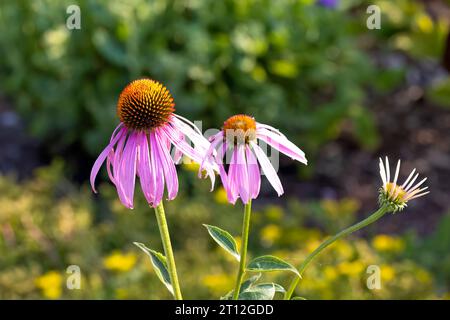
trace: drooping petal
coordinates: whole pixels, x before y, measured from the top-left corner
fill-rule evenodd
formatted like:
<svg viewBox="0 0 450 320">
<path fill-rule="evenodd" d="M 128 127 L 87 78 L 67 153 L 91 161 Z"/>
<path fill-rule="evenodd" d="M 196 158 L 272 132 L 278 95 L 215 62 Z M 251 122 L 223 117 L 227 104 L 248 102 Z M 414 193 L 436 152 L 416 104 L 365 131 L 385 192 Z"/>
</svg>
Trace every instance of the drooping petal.
<svg viewBox="0 0 450 320">
<path fill-rule="evenodd" d="M 210 144 L 206 138 L 202 135 L 200 131 L 192 122 L 181 116 L 176 115 L 171 119 L 171 123 L 185 135 L 189 139 L 193 142 L 196 148 L 201 148 L 204 153 L 207 150 Z"/>
<path fill-rule="evenodd" d="M 250 196 L 252 199 L 256 199 L 259 194 L 261 181 L 259 166 L 257 162 L 257 160 L 253 152 L 249 146 L 246 146 L 246 155 L 248 167 L 249 184 L 250 188 Z"/>
<path fill-rule="evenodd" d="M 256 128 L 257 130 L 261 129 L 265 129 L 281 136 L 286 138 L 284 134 L 282 133 L 277 129 L 269 125 L 256 122 Z"/>
<path fill-rule="evenodd" d="M 155 202 L 155 191 L 154 180 L 152 176 L 151 167 L 149 146 L 149 142 L 147 138 L 147 134 L 144 132 L 139 133 L 138 147 L 139 149 L 137 163 L 137 171 L 139 175 L 141 188 L 144 195 L 146 199 L 149 204 Z"/>
<path fill-rule="evenodd" d="M 103 163 L 113 149 L 118 140 L 126 134 L 126 130 L 122 128 L 114 137 L 114 133 L 111 140 L 107 147 L 101 152 L 99 156 L 96 160 L 92 168 L 90 176 L 90 182 L 92 190 L 96 193 L 97 193 L 97 191 L 95 187 L 95 179 Z M 115 129 L 121 128 L 121 124 Z"/>
<path fill-rule="evenodd" d="M 223 132 L 221 131 L 211 137 L 210 138 L 210 145 L 204 155 L 204 158 L 201 163 L 199 170 L 203 170 L 206 161 L 208 163 L 214 155 L 216 147 L 222 142 L 223 142 Z"/>
<path fill-rule="evenodd" d="M 247 162 L 245 152 L 245 146 L 242 144 L 237 146 L 237 150 L 236 161 L 237 159 L 236 168 L 236 179 L 238 184 L 240 196 L 244 204 L 248 203 L 250 199 L 250 195 L 249 178 L 247 168 Z"/>
<path fill-rule="evenodd" d="M 224 140 L 223 144 L 219 145 L 216 151 L 215 160 L 218 166 L 219 170 L 219 175 L 223 186 L 227 194 L 227 199 L 234 199 L 234 196 L 230 193 L 230 189 L 228 187 L 228 175 L 225 170 L 223 163 L 223 159 L 227 152 L 228 148 L 228 143 Z"/>
<path fill-rule="evenodd" d="M 167 138 L 165 136 L 161 136 L 159 132 L 155 129 L 155 137 L 158 157 L 160 158 L 164 175 L 168 193 L 168 200 L 172 200 L 176 197 L 178 190 L 178 178 L 177 173 L 173 159 L 170 156 L 170 152 L 167 148 L 167 144 L 166 142 Z"/>
<path fill-rule="evenodd" d="M 183 140 L 177 139 L 178 135 L 177 131 L 176 131 L 172 126 L 168 125 L 160 128 L 160 132 L 164 134 L 172 143 L 175 147 L 179 149 L 182 153 L 190 158 L 199 164 L 201 164 L 204 158 L 204 154 L 192 148 L 187 142 Z M 215 177 L 214 170 L 217 171 L 218 169 L 217 165 L 212 163 L 208 161 L 204 167 L 207 173 L 207 175 L 211 180 L 212 189 L 214 185 Z"/>
<path fill-rule="evenodd" d="M 127 207 L 131 209 L 133 208 L 133 201 L 135 185 L 136 176 L 137 140 L 137 133 L 133 132 L 129 134 L 128 139 L 125 144 L 122 157 L 119 163 L 117 172 L 115 174 L 116 186 L 118 193 L 120 201 Z"/>
<path fill-rule="evenodd" d="M 237 175 L 238 174 L 237 161 L 237 152 L 238 154 L 237 147 L 233 149 L 229 167 L 227 182 L 227 184 L 228 185 L 224 186 L 227 190 L 228 201 L 234 205 L 239 196 L 239 183 Z"/>
<path fill-rule="evenodd" d="M 264 153 L 263 151 L 255 142 L 251 141 L 250 144 L 255 153 L 256 156 L 263 172 L 266 176 L 269 181 L 276 191 L 278 195 L 279 196 L 280 196 L 284 193 L 282 185 L 280 180 L 275 170 L 270 162 L 268 158 Z"/>
<path fill-rule="evenodd" d="M 267 130 L 263 128 L 259 128 L 261 129 L 257 129 L 257 138 L 260 139 L 274 148 L 285 154 L 293 159 L 303 163 L 307 165 L 307 161 L 305 157 L 305 153 L 299 149 L 299 148 L 286 138 L 280 135 Z"/>
<path fill-rule="evenodd" d="M 157 143 L 158 143 L 155 136 L 155 132 L 150 132 L 149 134 L 150 142 L 151 170 L 154 183 L 155 191 L 155 195 L 154 202 L 150 205 L 153 207 L 157 207 L 162 200 L 164 191 L 164 176 L 163 169 L 162 160 L 158 152 L 158 148 Z"/>
</svg>

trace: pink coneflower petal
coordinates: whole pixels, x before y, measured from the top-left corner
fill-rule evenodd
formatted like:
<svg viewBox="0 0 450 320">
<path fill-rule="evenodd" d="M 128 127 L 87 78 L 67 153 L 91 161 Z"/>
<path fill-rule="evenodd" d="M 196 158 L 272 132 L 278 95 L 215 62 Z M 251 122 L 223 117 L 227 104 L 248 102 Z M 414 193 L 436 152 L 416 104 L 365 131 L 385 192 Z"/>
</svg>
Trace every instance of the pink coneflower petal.
<svg viewBox="0 0 450 320">
<path fill-rule="evenodd" d="M 200 171 L 204 169 L 205 163 L 212 157 L 210 156 L 214 156 L 215 148 L 216 150 L 217 146 L 223 142 L 223 134 L 221 130 L 220 132 L 210 137 L 209 140 L 211 141 L 210 145 L 206 151 L 205 154 L 204 158 L 201 163 L 200 167 Z M 220 162 L 221 164 L 222 162 L 222 158 L 219 158 Z M 219 164 L 219 162 L 216 163 Z"/>
<path fill-rule="evenodd" d="M 244 204 L 247 204 L 250 199 L 250 195 L 249 178 L 247 168 L 247 164 L 245 152 L 245 146 L 242 144 L 237 146 L 237 156 L 236 175 L 237 183 L 239 187 L 239 193 L 242 200 Z"/>
<path fill-rule="evenodd" d="M 163 197 L 164 189 L 164 177 L 162 161 L 159 155 L 157 145 L 157 141 L 155 137 L 155 132 L 149 132 L 150 144 L 150 154 L 151 168 L 155 190 L 155 195 L 154 202 L 150 205 L 156 206 L 160 203 Z"/>
<path fill-rule="evenodd" d="M 256 124 L 256 128 L 257 130 L 261 129 L 265 129 L 276 134 L 285 138 L 286 138 L 284 134 L 279 131 L 279 130 L 269 125 L 265 124 L 264 124 L 257 122 Z"/>
<path fill-rule="evenodd" d="M 250 189 L 250 196 L 253 200 L 254 199 L 258 196 L 260 189 L 261 180 L 259 167 L 257 161 L 257 160 L 250 147 L 246 145 L 246 155 L 248 166 L 249 183 Z"/>
<path fill-rule="evenodd" d="M 228 192 L 229 198 L 228 197 L 229 202 L 233 203 L 234 204 L 238 198 L 239 196 L 238 170 L 238 164 L 237 160 L 238 156 L 238 149 L 233 149 L 229 167 L 227 185 Z"/>
<path fill-rule="evenodd" d="M 208 141 L 203 136 L 197 127 L 191 122 L 185 118 L 175 115 L 171 120 L 172 125 L 178 129 L 181 133 L 194 143 L 195 148 L 202 154 L 208 149 L 210 145 Z M 185 120 L 181 121 L 180 119 Z"/>
<path fill-rule="evenodd" d="M 146 132 L 141 132 L 139 135 L 139 140 L 138 145 L 139 149 L 137 161 L 137 171 L 140 179 L 140 183 L 142 191 L 148 203 L 154 203 L 155 199 L 155 188 L 153 178 L 150 170 L 151 166 L 150 157 L 149 144 Z"/>
<path fill-rule="evenodd" d="M 107 147 L 101 152 L 99 156 L 96 160 L 91 171 L 90 180 L 92 190 L 96 193 L 97 193 L 97 191 L 95 187 L 95 179 L 103 163 L 107 157 L 113 149 L 114 146 L 117 142 L 123 135 L 124 131 L 120 130 L 117 135 L 114 136 L 111 140 Z M 115 131 L 122 126 L 120 124 L 116 129 Z"/>
<path fill-rule="evenodd" d="M 172 142 L 172 144 L 187 156 L 196 162 L 201 164 L 203 162 L 204 154 L 192 148 L 186 141 L 177 139 L 177 133 L 173 127 L 169 126 L 161 127 L 161 132 L 163 132 L 166 137 Z M 213 187 L 215 179 L 214 169 L 217 170 L 217 164 L 212 168 L 208 159 L 208 165 L 205 169 L 209 178 L 211 179 L 211 186 L 212 184 L 211 191 Z"/>
<path fill-rule="evenodd" d="M 123 155 L 119 164 L 118 171 L 116 175 L 116 185 L 121 202 L 128 208 L 133 208 L 133 199 L 135 186 L 136 174 L 136 164 L 137 150 L 136 146 L 137 138 L 137 133 L 131 133 L 129 135 L 123 151 Z"/>
<path fill-rule="evenodd" d="M 268 158 L 263 151 L 255 142 L 251 141 L 250 144 L 255 153 L 256 156 L 263 172 L 266 176 L 269 181 L 276 191 L 278 195 L 279 196 L 280 196 L 284 193 L 282 185 L 280 180 L 275 170 L 270 162 Z"/>
<path fill-rule="evenodd" d="M 160 158 L 163 169 L 165 179 L 167 187 L 168 195 L 168 200 L 173 200 L 176 196 L 178 192 L 178 178 L 174 162 L 170 156 L 169 150 L 167 148 L 167 143 L 162 140 L 167 138 L 161 136 L 156 130 L 155 137 L 158 156 Z"/>
<path fill-rule="evenodd" d="M 269 131 L 265 129 L 257 129 L 257 138 L 265 142 L 271 146 L 276 149 L 295 160 L 307 164 L 307 160 L 306 160 L 304 152 L 302 151 L 296 146 L 286 138 L 275 133 Z"/>
</svg>

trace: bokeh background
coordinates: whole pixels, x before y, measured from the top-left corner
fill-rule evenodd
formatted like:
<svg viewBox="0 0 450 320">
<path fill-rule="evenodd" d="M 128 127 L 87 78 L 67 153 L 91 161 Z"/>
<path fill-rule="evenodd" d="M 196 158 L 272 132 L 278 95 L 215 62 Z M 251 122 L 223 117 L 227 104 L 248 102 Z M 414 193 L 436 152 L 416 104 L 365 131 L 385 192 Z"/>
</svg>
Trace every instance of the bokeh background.
<svg viewBox="0 0 450 320">
<path fill-rule="evenodd" d="M 139 192 L 133 212 L 120 205 L 114 189 L 103 174 L 97 196 L 87 186 L 90 168 L 118 121 L 114 110 L 118 94 L 129 81 L 143 76 L 163 81 L 175 97 L 177 113 L 193 120 L 203 120 L 203 129 L 219 127 L 228 116 L 238 113 L 252 114 L 258 121 L 276 126 L 307 153 L 309 165 L 305 167 L 282 156 L 279 171 L 286 193 L 280 199 L 265 181 L 259 199 L 254 202 L 250 255 L 273 253 L 296 265 L 325 238 L 377 209 L 378 156 L 403 159 L 402 175 L 415 167 L 428 178 L 431 194 L 410 203 L 406 211 L 385 217 L 377 224 L 335 244 L 311 266 L 298 289 L 298 295 L 311 299 L 450 299 L 450 100 L 450 55 L 447 50 L 450 16 L 450 1 L 378 0 L 365 1 L 265 0 L 162 0 L 90 1 L 22 0 L 0 2 L 0 198 L 0 299 L 81 299 L 147 299 L 170 298 L 152 270 L 149 260 L 131 242 L 138 241 L 162 251 L 154 215 Z M 196 166 L 184 165 L 179 168 L 181 191 L 177 199 L 166 205 L 183 292 L 186 298 L 218 298 L 232 288 L 237 265 L 210 240 L 202 222 L 219 226 L 237 236 L 240 232 L 243 205 L 230 206 L 220 185 L 210 194 L 207 182 L 196 179 Z M 81 7 L 81 30 L 66 29 L 66 8 L 73 3 Z M 78 264 L 82 273 L 81 290 L 66 289 L 66 267 Z M 382 289 L 368 290 L 366 268 L 373 263 L 381 267 Z M 368 30 L 366 8 L 373 3 L 381 8 L 381 30 Z M 285 274 L 264 275 L 284 285 L 290 280 Z"/>
</svg>

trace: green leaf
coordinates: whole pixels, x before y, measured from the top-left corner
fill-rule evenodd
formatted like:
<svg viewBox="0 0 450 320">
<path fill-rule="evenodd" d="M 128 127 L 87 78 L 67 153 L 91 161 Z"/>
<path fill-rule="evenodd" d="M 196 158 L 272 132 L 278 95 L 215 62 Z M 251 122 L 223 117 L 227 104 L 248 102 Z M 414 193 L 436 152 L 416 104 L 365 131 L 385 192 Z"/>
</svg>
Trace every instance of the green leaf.
<svg viewBox="0 0 450 320">
<path fill-rule="evenodd" d="M 254 259 L 248 264 L 247 269 L 248 271 L 257 272 L 285 271 L 290 271 L 294 273 L 300 277 L 300 275 L 295 267 L 281 259 L 274 256 L 268 255 L 264 255 L 266 256 L 261 256 Z"/>
<path fill-rule="evenodd" d="M 241 288 L 241 292 L 244 291 L 245 291 L 252 286 L 260 279 L 261 275 L 261 273 L 259 273 L 251 277 L 242 283 Z"/>
<path fill-rule="evenodd" d="M 232 255 L 239 261 L 240 261 L 240 257 L 239 253 L 237 249 L 237 245 L 235 239 L 226 231 L 215 226 L 204 224 L 212 238 L 224 249 Z"/>
<path fill-rule="evenodd" d="M 244 292 L 245 291 L 249 288 L 257 281 L 258 281 L 261 276 L 261 273 L 258 273 L 258 274 L 251 277 L 242 283 L 240 292 Z M 230 291 L 225 295 L 220 298 L 220 300 L 231 300 L 232 297 L 234 292 L 234 289 Z"/>
<path fill-rule="evenodd" d="M 290 299 L 292 300 L 308 300 L 306 298 L 297 296 L 298 297 L 294 297 Z"/>
<path fill-rule="evenodd" d="M 274 296 L 276 291 L 275 287 L 273 283 L 269 284 L 264 284 L 263 286 L 259 285 L 250 287 L 239 295 L 239 300 L 272 300 Z"/>
<path fill-rule="evenodd" d="M 167 266 L 166 257 L 160 253 L 154 250 L 147 248 L 143 243 L 134 242 L 134 244 L 145 252 L 150 258 L 152 264 L 157 275 L 161 282 L 165 285 L 172 295 L 174 294 L 172 285 L 170 279 L 170 277 Z"/>
<path fill-rule="evenodd" d="M 258 284 L 253 287 L 254 288 L 259 287 L 257 288 L 261 288 L 261 289 L 274 287 L 276 292 L 284 293 L 286 292 L 284 288 L 280 285 L 276 283 L 261 283 L 263 284 Z"/>
</svg>

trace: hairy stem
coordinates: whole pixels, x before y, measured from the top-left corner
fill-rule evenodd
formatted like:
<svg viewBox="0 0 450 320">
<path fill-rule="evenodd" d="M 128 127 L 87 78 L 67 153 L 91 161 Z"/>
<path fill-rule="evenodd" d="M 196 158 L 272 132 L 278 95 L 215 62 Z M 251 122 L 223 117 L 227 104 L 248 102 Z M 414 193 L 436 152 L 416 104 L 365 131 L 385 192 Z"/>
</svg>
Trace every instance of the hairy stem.
<svg viewBox="0 0 450 320">
<path fill-rule="evenodd" d="M 248 238 L 250 226 L 251 206 L 251 198 L 245 206 L 244 211 L 244 216 L 242 230 L 242 238 L 240 254 L 240 264 L 237 276 L 236 283 L 233 295 L 233 300 L 237 300 L 239 296 L 241 286 L 243 278 L 245 274 L 246 260 L 248 242 Z"/>
<path fill-rule="evenodd" d="M 182 296 L 177 274 L 174 256 L 171 243 L 170 236 L 166 219 L 165 214 L 164 208 L 162 202 L 155 208 L 155 212 L 162 241 L 165 254 L 167 262 L 167 265 L 171 283 L 173 288 L 174 295 L 176 300 L 182 300 Z"/>
</svg>

